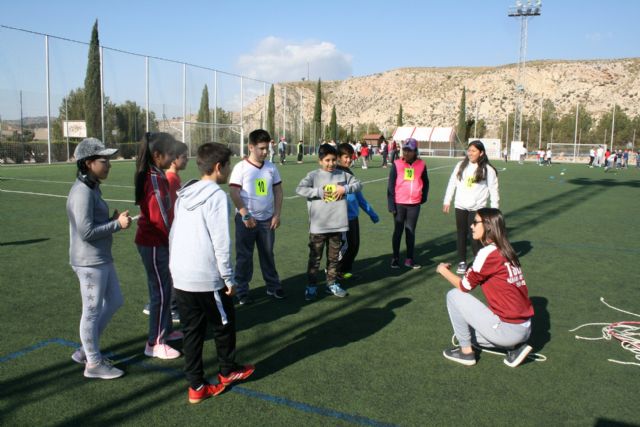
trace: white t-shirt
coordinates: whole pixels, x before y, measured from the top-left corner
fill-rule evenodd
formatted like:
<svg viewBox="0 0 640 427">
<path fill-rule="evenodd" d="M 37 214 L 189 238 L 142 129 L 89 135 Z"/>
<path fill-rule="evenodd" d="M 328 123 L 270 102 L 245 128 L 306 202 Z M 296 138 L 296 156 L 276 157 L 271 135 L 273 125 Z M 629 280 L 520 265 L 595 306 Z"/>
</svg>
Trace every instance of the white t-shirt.
<svg viewBox="0 0 640 427">
<path fill-rule="evenodd" d="M 244 160 L 236 164 L 230 176 L 229 185 L 240 188 L 240 196 L 245 206 L 256 220 L 267 220 L 273 216 L 274 210 L 274 196 L 273 187 L 281 184 L 281 179 L 278 171 L 275 165 L 267 160 L 260 166 L 253 163 L 248 159 Z"/>
</svg>

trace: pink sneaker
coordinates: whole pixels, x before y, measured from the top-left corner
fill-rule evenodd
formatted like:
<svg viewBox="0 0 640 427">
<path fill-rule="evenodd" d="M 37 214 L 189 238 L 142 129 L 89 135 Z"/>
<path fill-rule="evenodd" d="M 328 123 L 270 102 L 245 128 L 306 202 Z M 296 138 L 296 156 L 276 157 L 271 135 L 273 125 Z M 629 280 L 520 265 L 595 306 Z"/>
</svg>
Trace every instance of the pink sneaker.
<svg viewBox="0 0 640 427">
<path fill-rule="evenodd" d="M 180 357 L 181 353 L 173 348 L 166 344 L 161 344 L 151 345 L 147 343 L 145 349 L 144 354 L 149 357 L 156 357 L 162 359 L 174 359 Z"/>
<path fill-rule="evenodd" d="M 166 341 L 173 341 L 180 340 L 184 338 L 184 336 L 183 332 L 178 330 L 174 330 L 166 337 Z"/>
</svg>

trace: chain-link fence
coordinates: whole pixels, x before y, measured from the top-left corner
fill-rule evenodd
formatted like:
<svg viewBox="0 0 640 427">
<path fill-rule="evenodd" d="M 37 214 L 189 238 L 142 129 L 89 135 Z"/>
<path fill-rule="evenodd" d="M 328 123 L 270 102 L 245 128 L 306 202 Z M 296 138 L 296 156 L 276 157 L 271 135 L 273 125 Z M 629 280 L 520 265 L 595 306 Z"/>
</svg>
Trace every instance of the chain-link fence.
<svg viewBox="0 0 640 427">
<path fill-rule="evenodd" d="M 147 131 L 162 131 L 171 133 L 190 147 L 190 154 L 194 154 L 199 144 L 210 141 L 225 143 L 238 155 L 246 151 L 244 145 L 249 131 L 264 126 L 267 106 L 265 100 L 271 83 L 196 65 L 100 46 L 101 89 L 102 97 L 101 128 L 95 136 L 104 141 L 107 146 L 120 148 L 119 155 L 125 158 L 135 157 L 136 145 Z M 76 145 L 85 134 L 84 85 L 89 48 L 87 43 L 0 25 L 0 55 L 3 65 L 0 69 L 0 163 L 61 162 L 70 160 Z"/>
</svg>

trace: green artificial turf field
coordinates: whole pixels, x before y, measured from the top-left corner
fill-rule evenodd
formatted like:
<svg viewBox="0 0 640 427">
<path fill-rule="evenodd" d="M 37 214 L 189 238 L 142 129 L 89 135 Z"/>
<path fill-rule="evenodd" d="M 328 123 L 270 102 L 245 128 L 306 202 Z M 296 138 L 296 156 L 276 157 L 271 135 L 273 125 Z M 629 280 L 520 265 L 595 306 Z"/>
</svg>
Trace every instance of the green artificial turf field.
<svg viewBox="0 0 640 427">
<path fill-rule="evenodd" d="M 278 301 L 267 298 L 257 262 L 252 287 L 253 305 L 237 307 L 238 362 L 257 364 L 256 373 L 247 381 L 199 405 L 188 405 L 181 359 L 164 361 L 143 356 L 148 320 L 141 310 L 148 297 L 145 276 L 133 240 L 135 228 L 115 234 L 113 252 L 125 302 L 103 335 L 102 347 L 127 372 L 123 378 L 111 381 L 84 379 L 81 367 L 69 359 L 78 342 L 78 325 L 81 308 L 77 279 L 68 264 L 68 224 L 65 210 L 66 196 L 75 176 L 75 165 L 0 166 L 0 258 L 1 262 L 0 297 L 0 425 L 199 425 L 471 425 L 603 425 L 613 423 L 640 424 L 637 402 L 640 366 L 610 363 L 607 359 L 640 363 L 616 341 L 577 341 L 574 335 L 601 337 L 601 326 L 590 326 L 573 333 L 568 330 L 589 322 L 640 321 L 637 317 L 610 309 L 598 300 L 640 314 L 640 287 L 638 283 L 640 170 L 634 168 L 613 174 L 573 164 L 542 167 L 532 164 L 494 162 L 499 169 L 501 208 L 505 214 L 511 242 L 519 253 L 536 313 L 532 341 L 535 351 L 547 357 L 546 363 L 529 361 L 514 370 L 504 365 L 500 356 L 482 353 L 476 367 L 461 366 L 442 358 L 442 350 L 451 345 L 451 328 L 443 299 L 451 286 L 434 272 L 438 261 L 456 262 L 454 216 L 442 214 L 442 199 L 455 159 L 426 159 L 432 188 L 417 225 L 417 261 L 423 265 L 422 270 L 390 270 L 392 220 L 386 209 L 386 175 L 376 159 L 368 170 L 353 169 L 365 185 L 364 194 L 382 218 L 375 226 L 361 213 L 361 246 L 354 272 L 360 277 L 343 283 L 351 295 L 343 299 L 325 295 L 310 304 L 303 300 L 307 254 L 307 203 L 293 194 L 298 181 L 318 163 L 309 156 L 301 166 L 292 162 L 280 167 L 285 195 L 282 223 L 276 238 L 276 262 L 288 299 Z M 110 176 L 101 189 L 111 208 L 135 212 L 132 183 L 134 163 L 114 161 Z M 212 375 L 218 370 L 212 340 L 205 344 L 206 371 Z M 183 181 L 197 176 L 193 159 L 182 175 Z"/>
</svg>

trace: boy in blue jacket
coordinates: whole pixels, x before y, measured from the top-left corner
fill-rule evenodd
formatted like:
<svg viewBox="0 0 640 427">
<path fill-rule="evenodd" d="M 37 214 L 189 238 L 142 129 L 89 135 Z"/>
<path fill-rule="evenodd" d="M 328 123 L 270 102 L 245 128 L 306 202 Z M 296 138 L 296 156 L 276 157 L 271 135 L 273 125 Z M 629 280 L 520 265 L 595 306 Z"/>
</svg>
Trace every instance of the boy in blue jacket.
<svg viewBox="0 0 640 427">
<path fill-rule="evenodd" d="M 352 271 L 353 263 L 358 253 L 360 242 L 359 220 L 358 218 L 360 208 L 367 213 L 374 224 L 379 222 L 379 217 L 372 207 L 367 201 L 361 191 L 357 191 L 346 195 L 348 212 L 348 230 L 342 234 L 342 245 L 337 270 L 337 275 L 338 279 L 349 279 L 353 277 Z M 354 149 L 349 143 L 343 143 L 338 146 L 338 169 L 342 170 L 352 175 L 354 173 L 349 169 L 353 161 Z"/>
</svg>

